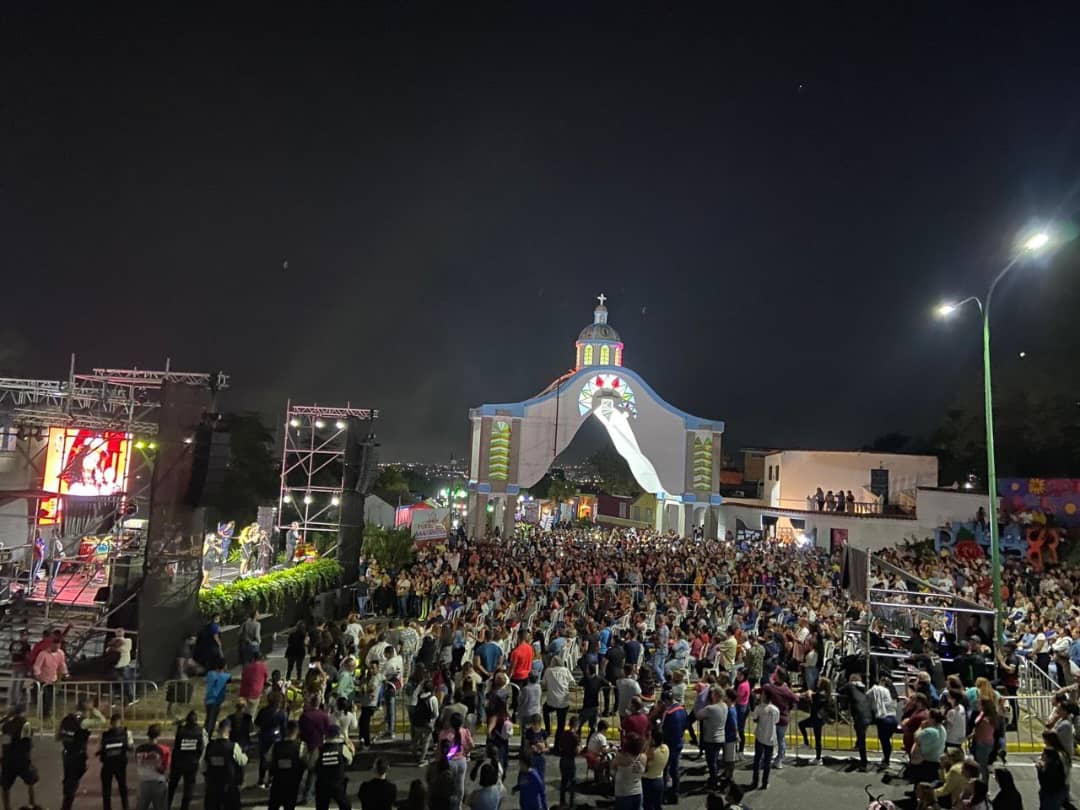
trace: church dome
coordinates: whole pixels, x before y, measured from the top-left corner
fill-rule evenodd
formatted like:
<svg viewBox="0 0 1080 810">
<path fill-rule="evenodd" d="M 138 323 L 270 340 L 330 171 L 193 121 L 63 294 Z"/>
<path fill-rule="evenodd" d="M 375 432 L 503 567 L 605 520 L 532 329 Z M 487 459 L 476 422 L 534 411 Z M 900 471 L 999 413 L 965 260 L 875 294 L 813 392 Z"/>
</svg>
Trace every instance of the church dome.
<svg viewBox="0 0 1080 810">
<path fill-rule="evenodd" d="M 576 359 L 575 368 L 579 369 L 585 366 L 622 366 L 623 343 L 618 333 L 607 321 L 608 311 L 604 304 L 607 297 L 601 294 L 598 298 L 599 304 L 594 310 L 594 322 L 586 326 L 580 333 L 576 343 Z"/>
<path fill-rule="evenodd" d="M 586 326 L 579 335 L 578 340 L 580 342 L 594 341 L 598 340 L 603 341 L 621 342 L 621 338 L 615 329 L 606 323 L 593 323 Z"/>
</svg>

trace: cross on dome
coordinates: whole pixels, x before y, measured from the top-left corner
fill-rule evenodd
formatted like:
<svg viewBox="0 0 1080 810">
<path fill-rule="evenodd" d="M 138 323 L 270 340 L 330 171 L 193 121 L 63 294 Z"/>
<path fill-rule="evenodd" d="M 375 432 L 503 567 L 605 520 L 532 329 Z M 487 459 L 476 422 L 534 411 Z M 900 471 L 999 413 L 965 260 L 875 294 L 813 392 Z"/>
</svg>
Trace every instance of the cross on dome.
<svg viewBox="0 0 1080 810">
<path fill-rule="evenodd" d="M 599 302 L 600 306 L 604 306 L 605 303 L 607 299 L 607 297 L 602 293 L 597 297 Z"/>
</svg>

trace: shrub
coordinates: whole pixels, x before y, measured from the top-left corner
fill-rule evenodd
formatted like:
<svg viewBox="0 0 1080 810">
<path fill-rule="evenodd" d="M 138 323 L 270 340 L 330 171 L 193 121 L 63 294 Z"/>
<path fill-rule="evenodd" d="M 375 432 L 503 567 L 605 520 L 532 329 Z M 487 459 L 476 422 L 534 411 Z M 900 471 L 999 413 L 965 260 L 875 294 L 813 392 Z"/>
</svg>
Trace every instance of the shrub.
<svg viewBox="0 0 1080 810">
<path fill-rule="evenodd" d="M 223 623 L 240 623 L 253 609 L 261 613 L 276 613 L 288 602 L 306 601 L 318 594 L 334 587 L 339 583 L 343 574 L 342 566 L 334 559 L 319 559 L 262 576 L 244 579 L 203 589 L 199 593 L 200 611 L 207 620 L 215 614 L 220 615 Z"/>
</svg>

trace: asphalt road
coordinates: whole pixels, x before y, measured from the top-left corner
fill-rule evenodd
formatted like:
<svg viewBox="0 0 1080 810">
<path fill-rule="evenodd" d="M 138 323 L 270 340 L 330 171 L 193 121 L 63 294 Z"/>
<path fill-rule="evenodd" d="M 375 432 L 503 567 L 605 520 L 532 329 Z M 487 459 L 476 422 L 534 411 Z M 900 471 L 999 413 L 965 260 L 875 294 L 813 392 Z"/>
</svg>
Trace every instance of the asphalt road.
<svg viewBox="0 0 1080 810">
<path fill-rule="evenodd" d="M 848 773 L 849 764 L 844 753 L 821 765 L 797 764 L 790 758 L 783 770 L 773 770 L 769 790 L 747 793 L 744 804 L 754 810 L 788 810 L 795 807 L 816 810 L 837 810 L 841 808 L 865 808 L 867 804 L 864 786 L 870 785 L 875 793 L 902 803 L 907 787 L 904 783 L 884 784 L 880 773 Z M 360 782 L 370 777 L 371 764 L 376 754 L 386 755 L 391 767 L 390 776 L 399 789 L 399 799 L 405 798 L 411 780 L 424 777 L 401 744 L 382 743 L 373 750 L 360 754 L 349 776 L 349 793 L 354 799 Z M 58 743 L 41 737 L 35 740 L 34 759 L 41 775 L 36 800 L 46 810 L 57 810 L 61 800 L 60 777 L 62 773 Z M 683 753 L 683 796 L 678 806 L 690 810 L 700 810 L 705 807 L 705 763 L 686 759 L 695 750 L 688 746 Z M 1037 808 L 1037 783 L 1032 756 L 1012 755 L 1009 762 L 1027 807 Z M 100 776 L 96 761 L 92 759 L 75 805 L 78 810 L 90 810 L 101 806 Z M 584 781 L 577 798 L 576 808 L 610 808 L 613 802 L 588 783 L 582 760 L 579 766 L 579 779 Z M 550 758 L 547 770 L 549 806 L 558 807 L 558 767 L 556 759 Z M 242 792 L 243 806 L 264 808 L 267 794 L 249 786 Z M 736 783 L 747 784 L 750 780 L 750 760 L 744 760 L 736 772 Z M 12 791 L 13 808 L 25 802 L 25 787 L 19 782 Z M 130 801 L 133 808 L 135 800 L 135 770 L 133 764 L 129 770 Z M 256 764 L 251 763 L 245 784 L 250 786 L 256 782 Z M 516 796 L 508 796 L 503 810 L 519 807 Z M 512 764 L 506 783 L 509 788 L 516 780 L 516 766 Z M 193 808 L 202 810 L 200 781 Z M 121 807 L 114 790 L 113 808 Z"/>
</svg>

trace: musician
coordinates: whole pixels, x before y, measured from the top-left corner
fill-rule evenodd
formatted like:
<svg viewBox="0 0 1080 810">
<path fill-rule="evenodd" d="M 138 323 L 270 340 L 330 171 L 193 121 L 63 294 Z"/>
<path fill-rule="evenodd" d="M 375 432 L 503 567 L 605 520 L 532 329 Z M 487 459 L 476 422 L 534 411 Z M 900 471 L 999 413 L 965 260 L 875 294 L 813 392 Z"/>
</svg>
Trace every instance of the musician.
<svg viewBox="0 0 1080 810">
<path fill-rule="evenodd" d="M 219 523 L 217 529 L 217 533 L 219 540 L 221 559 L 222 564 L 227 562 L 230 544 L 235 532 L 235 521 L 226 521 L 228 522 Z"/>
<path fill-rule="evenodd" d="M 269 572 L 272 563 L 273 553 L 273 547 L 268 533 L 260 527 L 258 534 L 258 562 L 260 574 L 265 574 Z"/>
</svg>

